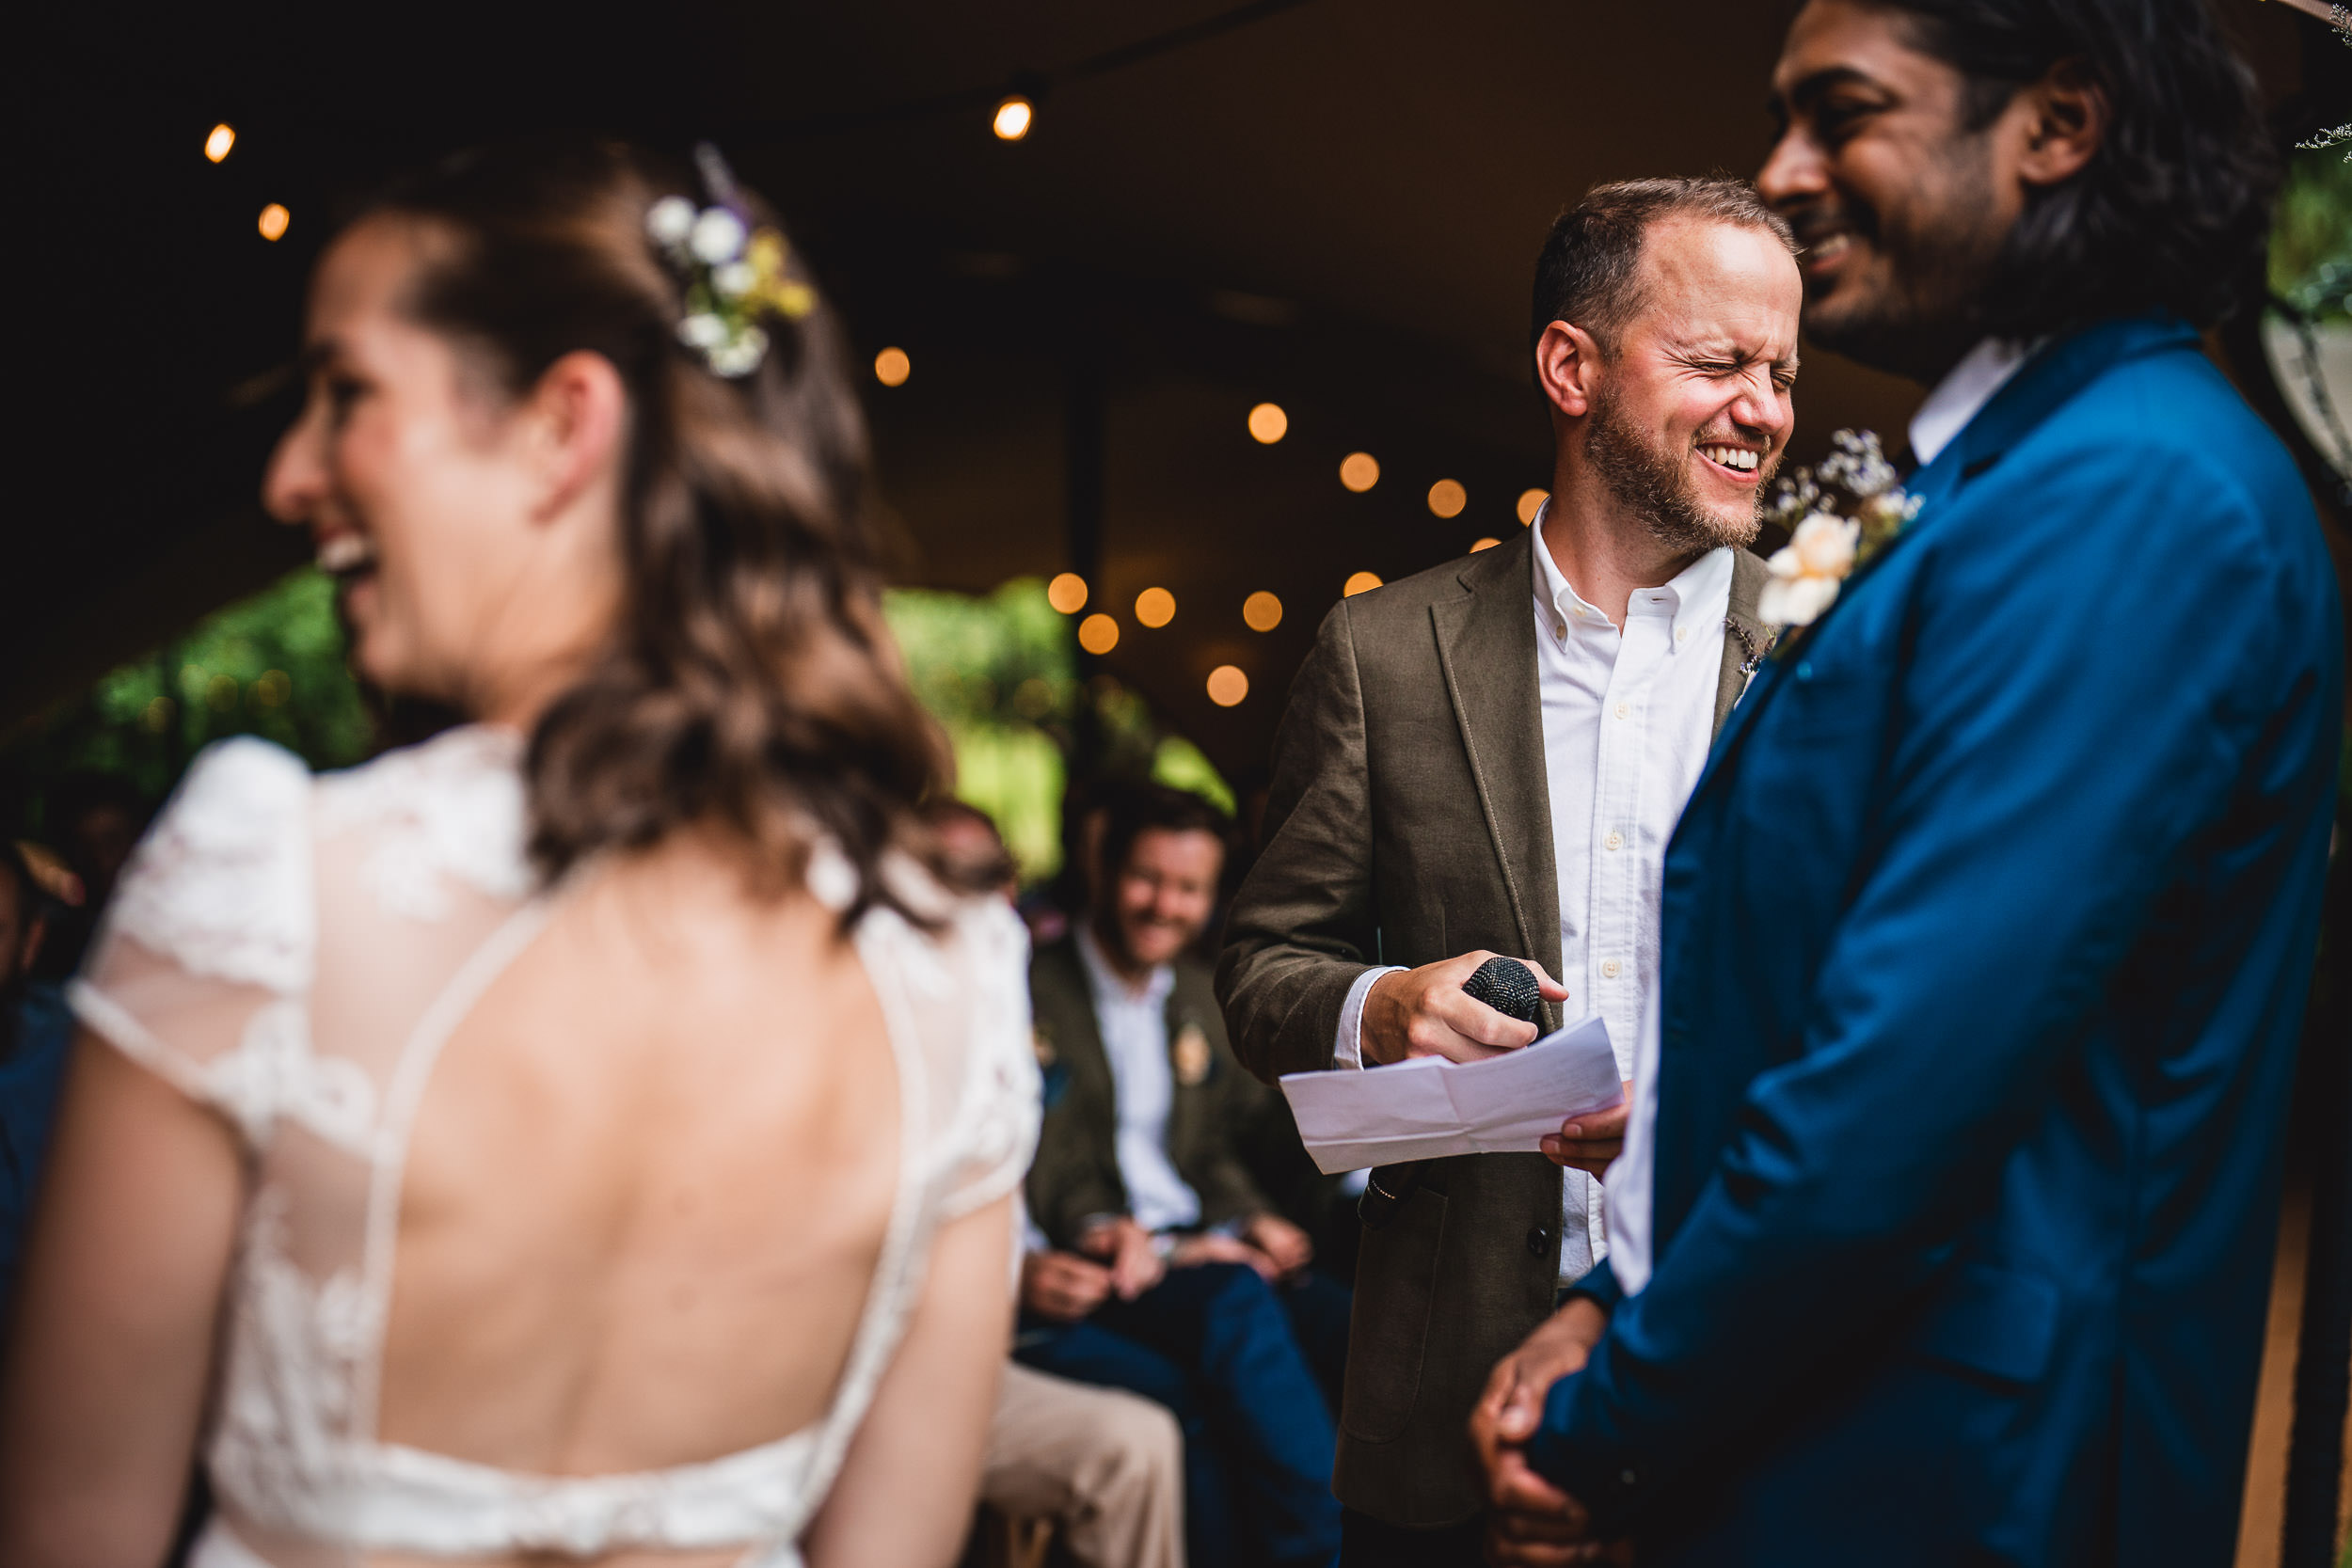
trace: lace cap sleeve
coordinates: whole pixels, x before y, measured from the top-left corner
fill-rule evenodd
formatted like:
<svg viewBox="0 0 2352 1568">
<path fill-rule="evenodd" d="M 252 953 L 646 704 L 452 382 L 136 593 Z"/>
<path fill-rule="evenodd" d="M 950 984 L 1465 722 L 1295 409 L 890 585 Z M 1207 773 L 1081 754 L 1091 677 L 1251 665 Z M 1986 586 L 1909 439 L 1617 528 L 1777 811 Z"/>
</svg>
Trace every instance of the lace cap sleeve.
<svg viewBox="0 0 2352 1568">
<path fill-rule="evenodd" d="M 1041 1112 L 1040 1073 L 1035 1058 L 1027 987 L 1028 940 L 1022 923 L 1003 902 L 985 898 L 964 908 L 955 920 L 970 1021 L 961 1101 L 956 1109 L 948 1163 L 940 1185 L 942 1215 L 947 1218 L 977 1209 L 1014 1190 L 1025 1174 L 1036 1147 Z"/>
<path fill-rule="evenodd" d="M 315 945 L 309 824 L 310 775 L 301 760 L 259 739 L 240 738 L 216 744 L 201 753 L 126 866 L 82 975 L 70 987 L 69 999 L 81 1022 L 127 1055 L 245 1123 L 249 1137 L 262 1132 L 242 1111 L 231 1084 L 259 1038 L 301 1026 L 302 1002 L 310 988 Z"/>
</svg>

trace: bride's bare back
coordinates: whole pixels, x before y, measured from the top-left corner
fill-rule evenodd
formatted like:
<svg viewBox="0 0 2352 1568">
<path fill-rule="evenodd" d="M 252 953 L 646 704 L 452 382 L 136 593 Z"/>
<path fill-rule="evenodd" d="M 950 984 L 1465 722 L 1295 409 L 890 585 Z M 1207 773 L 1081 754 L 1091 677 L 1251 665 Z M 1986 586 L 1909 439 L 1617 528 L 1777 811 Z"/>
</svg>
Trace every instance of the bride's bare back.
<svg viewBox="0 0 2352 1568">
<path fill-rule="evenodd" d="M 746 1449 L 807 1426 L 827 1408 L 871 1282 L 890 1213 L 898 1159 L 897 1075 L 879 1002 L 834 914 L 802 893 L 759 901 L 713 846 L 678 844 L 594 872 L 453 1033 L 426 1089 L 410 1140 L 379 1419 L 385 1439 L 518 1471 L 582 1475 L 660 1468 Z M 323 952 L 321 997 L 335 990 Z"/>
<path fill-rule="evenodd" d="M 148 1532 L 204 1384 L 184 1366 L 226 1286 L 225 1363 L 205 1456 L 221 1513 L 198 1568 L 321 1568 L 467 1560 L 794 1564 L 801 1540 L 854 1544 L 857 1560 L 921 1560 L 953 1548 L 961 1495 L 909 1496 L 912 1478 L 970 1471 L 1009 1314 L 1008 1193 L 1024 1166 L 1035 1118 L 1018 924 L 1001 904 L 949 900 L 900 868 L 943 922 L 935 934 L 880 908 L 840 935 L 850 867 L 820 846 L 803 892 L 755 896 L 723 843 L 681 832 L 651 850 L 595 859 L 542 892 L 522 857 L 518 736 L 473 728 L 315 784 L 288 755 L 245 741 L 208 753 L 128 871 L 75 1007 L 120 1060 L 84 1063 L 58 1141 L 59 1212 L 44 1214 L 6 1413 L 6 1503 L 38 1496 L 73 1562 L 110 1560 L 86 1532 L 125 1509 L 72 1463 L 26 1457 L 149 1430 Z M 170 1245 L 135 1227 L 164 1213 Z"/>
</svg>

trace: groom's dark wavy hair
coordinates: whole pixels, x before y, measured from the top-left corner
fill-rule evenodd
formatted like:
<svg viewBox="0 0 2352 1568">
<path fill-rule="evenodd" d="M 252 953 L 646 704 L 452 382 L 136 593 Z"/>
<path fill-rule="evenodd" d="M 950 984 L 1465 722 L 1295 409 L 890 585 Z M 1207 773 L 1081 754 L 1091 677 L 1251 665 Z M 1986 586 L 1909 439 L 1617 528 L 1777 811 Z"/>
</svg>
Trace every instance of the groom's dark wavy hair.
<svg viewBox="0 0 2352 1568">
<path fill-rule="evenodd" d="M 2231 313 L 2260 281 L 2279 170 L 2251 71 L 2234 52 L 2204 0 L 1870 0 L 1909 21 L 1913 45 L 1967 77 L 1964 129 L 1980 131 L 2001 114 L 2015 93 L 2063 61 L 2074 61 L 2106 98 L 2109 119 L 2100 150 L 2074 179 L 2032 194 L 1980 297 L 1979 319 L 1987 333 L 2026 340 L 2103 317 L 2168 307 L 2201 328 Z"/>
</svg>

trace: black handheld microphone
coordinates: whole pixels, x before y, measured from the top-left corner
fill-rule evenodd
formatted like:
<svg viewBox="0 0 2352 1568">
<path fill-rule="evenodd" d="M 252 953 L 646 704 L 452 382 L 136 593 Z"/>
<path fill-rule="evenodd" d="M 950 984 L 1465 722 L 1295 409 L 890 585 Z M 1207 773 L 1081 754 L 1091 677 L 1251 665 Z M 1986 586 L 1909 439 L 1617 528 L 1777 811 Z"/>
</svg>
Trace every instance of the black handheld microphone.
<svg viewBox="0 0 2352 1568">
<path fill-rule="evenodd" d="M 1534 972 L 1521 961 L 1500 956 L 1486 960 L 1462 985 L 1463 993 L 1517 1021 L 1539 1023 L 1540 990 Z M 1359 1219 L 1368 1229 L 1382 1229 L 1406 1203 L 1421 1182 L 1424 1162 L 1414 1162 L 1373 1169 L 1359 1204 Z"/>
<path fill-rule="evenodd" d="M 1516 959 L 1499 956 L 1486 960 L 1461 985 L 1463 993 L 1517 1021 L 1536 1023 L 1541 998 L 1536 976 L 1527 965 Z"/>
</svg>

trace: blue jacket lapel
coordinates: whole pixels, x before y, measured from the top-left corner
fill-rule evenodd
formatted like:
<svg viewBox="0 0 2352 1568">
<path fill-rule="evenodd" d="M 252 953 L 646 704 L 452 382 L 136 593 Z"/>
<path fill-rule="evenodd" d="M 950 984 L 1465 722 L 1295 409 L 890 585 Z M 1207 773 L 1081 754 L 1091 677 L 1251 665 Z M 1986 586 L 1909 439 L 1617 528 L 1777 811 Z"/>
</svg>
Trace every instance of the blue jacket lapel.
<svg viewBox="0 0 2352 1568">
<path fill-rule="evenodd" d="M 1915 472 L 1906 488 L 1923 501 L 1917 518 L 1870 563 L 1874 567 L 1931 527 L 1966 484 L 1994 466 L 2004 453 L 2108 368 L 2148 354 L 2196 343 L 2196 331 L 2177 316 L 2162 312 L 2103 321 L 2044 346 L 2005 384 L 1935 459 Z M 1779 685 L 1787 659 L 1768 659 L 1722 730 L 1692 799 L 1703 794 L 1749 725 Z M 1834 616 L 1867 581 L 1867 570 L 1827 613 Z"/>
</svg>

